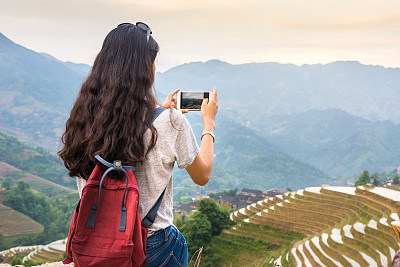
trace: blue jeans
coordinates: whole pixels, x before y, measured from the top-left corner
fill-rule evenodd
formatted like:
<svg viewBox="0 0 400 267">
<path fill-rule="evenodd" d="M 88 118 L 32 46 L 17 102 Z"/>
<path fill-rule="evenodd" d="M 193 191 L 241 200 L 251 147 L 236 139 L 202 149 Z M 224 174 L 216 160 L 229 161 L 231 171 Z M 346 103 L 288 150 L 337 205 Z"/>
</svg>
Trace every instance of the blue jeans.
<svg viewBox="0 0 400 267">
<path fill-rule="evenodd" d="M 146 249 L 147 251 L 147 256 L 143 264 L 149 267 L 158 267 L 169 266 L 173 267 L 180 266 L 186 267 L 188 263 L 188 249 L 185 238 L 183 236 L 175 226 L 172 225 L 156 232 L 147 239 Z"/>
</svg>

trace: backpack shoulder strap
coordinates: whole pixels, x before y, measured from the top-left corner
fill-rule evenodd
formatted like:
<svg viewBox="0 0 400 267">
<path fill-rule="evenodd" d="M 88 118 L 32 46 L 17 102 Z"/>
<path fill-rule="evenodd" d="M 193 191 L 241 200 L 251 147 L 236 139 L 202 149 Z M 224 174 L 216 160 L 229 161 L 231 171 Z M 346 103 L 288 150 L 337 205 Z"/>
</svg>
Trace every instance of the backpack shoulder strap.
<svg viewBox="0 0 400 267">
<path fill-rule="evenodd" d="M 154 122 L 159 115 L 165 110 L 167 109 L 165 108 L 164 108 L 160 106 L 156 108 L 155 113 L 153 116 L 152 120 L 153 124 Z M 148 129 L 148 124 L 147 126 L 146 124 L 144 132 L 145 131 Z"/>
<path fill-rule="evenodd" d="M 157 107 L 154 115 L 153 116 L 152 121 L 154 122 L 157 117 L 165 110 L 167 109 L 165 108 L 160 106 L 158 107 Z"/>
<path fill-rule="evenodd" d="M 164 194 L 166 190 L 166 188 L 165 188 L 161 195 L 154 206 L 151 209 L 142 221 L 143 223 L 149 227 L 150 226 L 153 224 L 157 215 L 157 212 L 161 204 Z"/>
</svg>

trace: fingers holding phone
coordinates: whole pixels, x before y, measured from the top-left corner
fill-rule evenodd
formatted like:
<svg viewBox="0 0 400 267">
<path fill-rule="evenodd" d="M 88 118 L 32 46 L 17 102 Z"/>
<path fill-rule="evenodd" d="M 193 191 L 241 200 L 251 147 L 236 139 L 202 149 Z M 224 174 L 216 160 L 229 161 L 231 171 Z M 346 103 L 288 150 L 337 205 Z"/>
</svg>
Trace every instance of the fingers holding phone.
<svg viewBox="0 0 400 267">
<path fill-rule="evenodd" d="M 177 100 L 176 96 L 180 90 L 181 89 L 176 89 L 167 96 L 166 99 L 162 105 L 162 107 L 167 108 L 171 108 L 180 109 L 180 110 L 184 115 L 184 113 L 188 113 L 188 111 L 187 109 L 183 109 L 177 108 Z"/>
<path fill-rule="evenodd" d="M 215 87 L 214 86 L 213 91 L 210 95 L 209 100 L 208 98 L 204 98 L 201 106 L 201 114 L 203 121 L 203 125 L 204 129 L 214 131 L 215 127 L 214 123 L 216 115 L 218 111 L 218 104 L 217 91 Z"/>
</svg>

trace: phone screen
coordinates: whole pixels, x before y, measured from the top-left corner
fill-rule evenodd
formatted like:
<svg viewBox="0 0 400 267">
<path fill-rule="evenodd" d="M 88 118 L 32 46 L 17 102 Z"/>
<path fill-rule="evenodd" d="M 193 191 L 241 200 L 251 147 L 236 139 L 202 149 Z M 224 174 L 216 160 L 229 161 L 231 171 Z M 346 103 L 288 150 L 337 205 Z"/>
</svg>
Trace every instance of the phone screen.
<svg viewBox="0 0 400 267">
<path fill-rule="evenodd" d="M 209 98 L 209 92 L 181 92 L 181 108 L 184 109 L 195 109 L 200 110 L 204 98 Z"/>
</svg>

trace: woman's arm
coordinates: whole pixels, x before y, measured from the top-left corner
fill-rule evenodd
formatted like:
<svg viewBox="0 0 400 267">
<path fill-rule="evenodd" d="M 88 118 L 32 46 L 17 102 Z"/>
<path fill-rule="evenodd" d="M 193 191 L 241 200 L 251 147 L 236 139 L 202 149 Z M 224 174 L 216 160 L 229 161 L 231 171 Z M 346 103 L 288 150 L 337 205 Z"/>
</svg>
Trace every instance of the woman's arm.
<svg viewBox="0 0 400 267">
<path fill-rule="evenodd" d="M 213 164 L 214 152 L 214 141 L 213 137 L 209 134 L 205 134 L 201 140 L 200 151 L 194 160 L 193 163 L 186 168 L 187 171 L 194 183 L 203 186 L 208 183 L 211 173 Z M 201 110 L 201 114 L 203 121 L 203 132 L 209 131 L 214 133 L 215 127 L 215 118 L 218 111 L 218 104 L 217 91 L 214 86 L 210 99 L 204 99 L 202 105 Z"/>
</svg>

